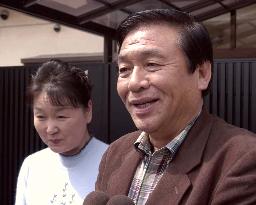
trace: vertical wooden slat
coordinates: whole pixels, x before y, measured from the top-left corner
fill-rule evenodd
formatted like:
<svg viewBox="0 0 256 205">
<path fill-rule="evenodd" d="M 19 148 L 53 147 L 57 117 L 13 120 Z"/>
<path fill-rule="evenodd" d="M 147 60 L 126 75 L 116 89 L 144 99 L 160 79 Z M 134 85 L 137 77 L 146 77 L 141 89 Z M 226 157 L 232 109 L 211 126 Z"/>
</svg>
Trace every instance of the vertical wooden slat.
<svg viewBox="0 0 256 205">
<path fill-rule="evenodd" d="M 256 133 L 256 62 L 252 62 L 251 65 L 250 80 L 251 84 L 250 89 L 251 93 L 250 104 L 250 118 L 249 120 L 250 124 L 249 129 L 254 132 Z"/>
<path fill-rule="evenodd" d="M 24 131 L 24 149 L 26 152 L 30 150 L 30 145 L 31 147 L 30 140 L 30 131 L 31 127 L 30 116 L 30 109 L 29 111 L 28 106 L 25 106 L 25 114 L 24 118 L 25 116 Z M 25 77 L 25 82 L 28 82 L 29 81 L 30 71 L 31 70 L 27 69 L 25 70 L 26 76 L 25 74 L 26 79 Z"/>
<path fill-rule="evenodd" d="M 209 108 L 210 108 L 211 104 L 210 103 L 211 101 L 210 94 L 209 94 L 205 96 L 204 99 L 204 105 Z"/>
<path fill-rule="evenodd" d="M 217 70 L 219 63 L 214 63 L 214 70 L 212 82 L 211 99 L 211 101 L 210 106 L 211 104 L 210 112 L 216 114 L 218 113 L 218 85 L 217 81 L 218 77 L 218 68 Z"/>
<path fill-rule="evenodd" d="M 0 155 L 1 165 L 0 172 L 0 176 L 2 183 L 0 183 L 0 199 L 3 200 L 4 200 L 4 180 L 3 180 L 5 176 L 4 174 L 5 174 L 4 168 L 1 168 L 5 165 L 3 144 L 4 144 L 4 123 L 3 125 L 4 119 L 4 93 L 4 83 L 5 85 L 4 78 L 4 69 L 2 69 L 2 70 L 0 73 Z"/>
<path fill-rule="evenodd" d="M 8 164 L 9 164 L 8 159 L 8 137 L 10 137 L 9 134 L 10 125 L 8 125 L 9 121 L 9 112 L 8 108 L 9 100 L 9 93 L 10 95 L 8 88 L 10 87 L 8 86 L 9 80 L 9 72 L 5 71 L 4 76 L 5 82 L 4 80 L 5 97 L 3 98 L 4 102 L 4 110 L 3 114 L 4 116 L 3 125 L 4 129 L 3 142 L 3 147 L 2 145 L 3 153 L 3 165 L 4 163 L 3 169 L 4 167 L 3 174 L 4 172 L 3 182 L 5 185 L 6 190 L 10 190 L 10 184 L 8 180 L 9 177 L 8 172 L 9 167 Z M 4 201 L 7 201 L 8 197 L 8 194 L 4 189 L 3 196 Z"/>
<path fill-rule="evenodd" d="M 226 94 L 227 99 L 226 100 L 226 119 L 229 123 L 233 123 L 233 109 L 234 103 L 233 105 L 234 91 L 233 93 L 234 87 L 234 79 L 233 68 L 233 64 L 234 63 L 230 62 L 227 64 L 226 71 L 227 75 L 226 79 L 226 83 L 227 87 Z"/>
<path fill-rule="evenodd" d="M 226 76 L 225 63 L 222 63 L 217 66 L 218 71 L 218 77 L 217 81 L 218 85 L 218 100 L 217 98 L 218 104 L 218 116 L 223 117 L 221 118 L 225 119 L 225 101 L 226 83 L 225 84 Z"/>
<path fill-rule="evenodd" d="M 25 83 L 23 79 L 25 79 L 25 70 L 20 68 L 19 85 L 19 90 L 20 108 L 20 116 L 18 120 L 19 120 L 19 124 L 20 128 L 19 131 L 20 135 L 18 137 L 18 141 L 17 150 L 18 148 L 17 157 L 18 161 L 16 171 L 18 172 L 19 169 L 21 165 L 21 161 L 23 160 L 24 153 L 23 155 L 24 145 L 24 123 L 26 119 L 24 118 L 25 104 L 25 100 L 24 102 L 25 96 Z"/>
<path fill-rule="evenodd" d="M 242 110 L 242 122 L 241 126 L 244 128 L 248 129 L 248 123 L 249 105 L 248 107 L 249 99 L 249 82 L 250 84 L 249 77 L 249 64 L 248 62 L 244 62 L 243 64 L 242 62 L 242 87 L 242 100 L 241 104 Z"/>
<path fill-rule="evenodd" d="M 15 72 L 14 69 L 12 69 L 10 70 L 9 83 L 10 88 L 9 93 L 10 91 L 8 107 L 7 108 L 9 117 L 8 121 L 7 121 L 9 125 L 9 129 L 7 137 L 7 147 L 8 153 L 7 151 L 8 169 L 8 173 L 9 171 L 8 178 L 8 182 L 9 190 L 11 190 L 12 184 L 12 178 L 13 180 L 12 171 L 12 153 L 13 151 L 11 141 L 13 141 L 9 139 L 13 139 L 14 133 L 14 128 L 15 130 L 14 123 L 14 102 L 15 104 L 14 97 L 14 92 L 15 94 L 14 85 L 14 76 Z"/>
<path fill-rule="evenodd" d="M 20 107 L 19 94 L 19 76 L 20 70 L 13 69 L 13 74 L 11 83 L 13 87 L 12 88 L 11 94 L 13 101 L 10 108 L 11 119 L 12 127 L 12 136 L 9 140 L 9 145 L 10 153 L 9 151 L 10 156 L 10 160 L 9 173 L 10 177 L 9 182 L 11 186 L 10 193 L 10 197 L 14 199 L 15 194 L 15 190 L 16 178 L 12 176 L 16 176 L 17 163 L 12 163 L 13 158 L 16 162 L 17 160 L 17 155 L 18 141 L 19 135 L 18 137 L 19 127 L 19 113 Z"/>
<path fill-rule="evenodd" d="M 234 115 L 233 124 L 240 126 L 241 122 L 241 95 L 242 97 L 241 90 L 241 81 L 242 77 L 241 72 L 241 64 L 240 62 L 236 62 L 235 64 L 234 62 L 234 74 L 235 74 L 234 78 L 235 82 L 234 86 L 234 94 L 235 92 L 234 101 L 235 104 L 234 109 Z"/>
</svg>

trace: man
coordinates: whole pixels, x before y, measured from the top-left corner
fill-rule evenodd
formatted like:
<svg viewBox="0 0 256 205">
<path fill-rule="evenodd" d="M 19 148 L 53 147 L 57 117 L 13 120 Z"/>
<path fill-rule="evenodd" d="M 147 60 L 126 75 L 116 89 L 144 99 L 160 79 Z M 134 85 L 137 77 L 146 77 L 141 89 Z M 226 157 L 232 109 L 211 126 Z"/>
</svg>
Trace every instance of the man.
<svg viewBox="0 0 256 205">
<path fill-rule="evenodd" d="M 118 92 L 139 131 L 125 135 L 113 143 L 103 156 L 96 186 L 96 190 L 104 191 L 111 196 L 119 194 L 127 195 L 138 205 L 163 205 L 172 204 L 203 205 L 210 204 L 215 205 L 256 204 L 256 138 L 253 133 L 233 126 L 216 117 L 209 114 L 203 104 L 203 97 L 207 92 L 211 80 L 213 59 L 211 42 L 208 34 L 204 27 L 187 14 L 179 11 L 158 9 L 144 11 L 133 14 L 123 21 L 118 29 L 118 40 L 120 47 L 118 59 L 119 75 L 117 85 Z"/>
</svg>

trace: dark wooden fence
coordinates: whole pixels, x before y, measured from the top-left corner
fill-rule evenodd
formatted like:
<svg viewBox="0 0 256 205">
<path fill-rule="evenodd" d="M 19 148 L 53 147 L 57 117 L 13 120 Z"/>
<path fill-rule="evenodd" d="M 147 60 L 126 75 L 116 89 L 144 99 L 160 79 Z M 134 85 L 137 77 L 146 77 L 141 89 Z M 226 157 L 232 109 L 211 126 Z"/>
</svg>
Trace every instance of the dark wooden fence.
<svg viewBox="0 0 256 205">
<path fill-rule="evenodd" d="M 219 116 L 224 119 L 230 123 L 250 130 L 256 133 L 256 60 L 240 60 L 216 60 L 214 66 L 214 70 L 212 88 L 211 92 L 205 99 L 206 104 L 211 112 Z"/>
<path fill-rule="evenodd" d="M 0 189 L 0 196 L 1 204 L 6 205 L 11 205 L 14 203 L 15 189 L 18 171 L 25 156 L 45 147 L 36 133 L 33 126 L 31 109 L 26 105 L 25 98 L 25 91 L 30 79 L 31 73 L 35 72 L 36 66 L 27 66 L 25 67 L 16 67 L 0 68 L 0 157 L 1 161 L 0 176 L 1 180 Z M 256 133 L 256 60 L 233 60 L 215 60 L 212 90 L 209 95 L 205 97 L 205 103 L 211 112 L 221 117 L 231 123 L 250 130 Z M 98 63 L 90 64 L 79 64 L 79 66 L 89 71 L 89 77 L 94 85 L 93 92 L 93 121 L 90 128 L 93 135 L 108 143 L 112 142 L 123 134 L 136 129 L 116 92 L 116 70 L 114 65 L 107 65 Z"/>
</svg>

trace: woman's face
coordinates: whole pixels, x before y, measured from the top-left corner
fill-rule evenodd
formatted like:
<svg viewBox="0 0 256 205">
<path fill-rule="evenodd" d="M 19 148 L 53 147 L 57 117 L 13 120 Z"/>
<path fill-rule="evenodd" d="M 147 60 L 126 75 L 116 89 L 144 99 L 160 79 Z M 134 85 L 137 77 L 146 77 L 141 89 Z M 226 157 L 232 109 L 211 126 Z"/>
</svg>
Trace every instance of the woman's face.
<svg viewBox="0 0 256 205">
<path fill-rule="evenodd" d="M 53 106 L 50 101 L 46 93 L 44 91 L 34 99 L 33 109 L 34 113 L 34 125 L 39 135 L 42 140 L 52 151 L 65 155 L 73 155 L 78 153 L 89 139 L 90 138 L 87 127 L 87 124 L 91 122 L 92 114 L 92 103 L 90 100 L 87 108 L 75 108 L 71 106 Z"/>
</svg>

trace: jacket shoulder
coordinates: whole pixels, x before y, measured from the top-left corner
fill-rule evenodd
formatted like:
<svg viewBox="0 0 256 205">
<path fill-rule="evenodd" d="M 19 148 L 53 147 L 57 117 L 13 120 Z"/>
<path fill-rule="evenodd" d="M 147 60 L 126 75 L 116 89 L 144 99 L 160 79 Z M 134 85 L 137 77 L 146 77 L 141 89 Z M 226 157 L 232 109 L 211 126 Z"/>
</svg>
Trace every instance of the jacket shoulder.
<svg viewBox="0 0 256 205">
<path fill-rule="evenodd" d="M 108 150 L 110 152 L 114 152 L 114 153 L 118 152 L 119 154 L 126 153 L 130 150 L 134 148 L 133 144 L 137 139 L 138 137 L 141 133 L 141 131 L 136 131 L 124 135 L 119 138 L 110 144 Z"/>
</svg>

